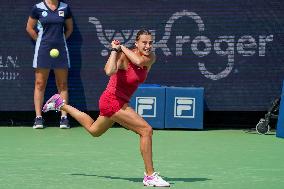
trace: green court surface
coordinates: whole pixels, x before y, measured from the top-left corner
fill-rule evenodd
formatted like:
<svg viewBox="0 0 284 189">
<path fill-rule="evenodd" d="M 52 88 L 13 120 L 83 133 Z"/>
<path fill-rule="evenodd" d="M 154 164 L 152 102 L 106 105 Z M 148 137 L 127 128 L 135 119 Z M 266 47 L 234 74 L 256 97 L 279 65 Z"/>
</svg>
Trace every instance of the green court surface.
<svg viewBox="0 0 284 189">
<path fill-rule="evenodd" d="M 144 188 L 142 181 L 144 168 L 138 147 L 139 137 L 135 134 L 122 128 L 113 128 L 100 138 L 93 138 L 81 127 L 76 127 L 69 130 L 63 130 L 53 127 L 42 130 L 36 130 L 26 127 L 0 127 L 0 189 L 104 189 L 128 189 Z M 154 158 L 155 169 L 171 184 L 171 188 L 188 189 L 284 189 L 284 139 L 276 138 L 274 133 L 267 135 L 260 135 L 253 133 L 248 133 L 242 130 L 218 130 L 198 131 L 164 130 L 155 130 L 153 138 Z"/>
</svg>

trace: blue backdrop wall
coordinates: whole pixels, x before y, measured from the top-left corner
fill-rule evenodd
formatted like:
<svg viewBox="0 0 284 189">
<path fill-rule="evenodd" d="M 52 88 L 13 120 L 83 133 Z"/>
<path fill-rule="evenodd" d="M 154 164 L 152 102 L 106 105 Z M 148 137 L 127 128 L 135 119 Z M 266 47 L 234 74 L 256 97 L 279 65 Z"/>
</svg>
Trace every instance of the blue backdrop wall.
<svg viewBox="0 0 284 189">
<path fill-rule="evenodd" d="M 155 49 L 158 58 L 150 73 L 146 82 L 170 86 L 191 87 L 205 87 L 205 98 L 207 110 L 214 111 L 265 111 L 271 100 L 280 95 L 282 81 L 284 77 L 284 5 L 282 0 L 211 0 L 146 0 L 142 1 L 130 0 L 110 0 L 98 1 L 94 0 L 74 1 L 68 0 L 74 16 L 75 30 L 68 42 L 71 56 L 71 65 L 69 82 L 70 90 L 70 103 L 83 110 L 98 110 L 98 99 L 109 78 L 102 72 L 109 52 L 110 43 L 114 37 L 130 47 L 134 41 L 135 33 L 141 28 L 150 29 L 154 35 Z M 34 45 L 25 31 L 26 22 L 31 10 L 32 5 L 40 1 L 25 0 L 9 1 L 0 0 L 0 7 L 0 101 L 0 111 L 25 111 L 33 110 L 33 96 L 34 74 L 32 63 Z M 47 87 L 47 98 L 56 91 L 52 74 Z"/>
</svg>

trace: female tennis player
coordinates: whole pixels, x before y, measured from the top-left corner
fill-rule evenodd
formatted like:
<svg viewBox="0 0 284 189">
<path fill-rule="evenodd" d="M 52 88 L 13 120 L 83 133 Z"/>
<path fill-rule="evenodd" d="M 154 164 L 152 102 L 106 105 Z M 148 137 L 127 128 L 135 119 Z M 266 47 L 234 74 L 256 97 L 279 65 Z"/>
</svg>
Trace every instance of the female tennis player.
<svg viewBox="0 0 284 189">
<path fill-rule="evenodd" d="M 152 156 L 152 127 L 139 115 L 129 106 L 128 102 L 140 83 L 144 82 L 151 67 L 155 61 L 155 56 L 152 51 L 153 41 L 151 33 L 147 30 L 140 30 L 137 34 L 135 44 L 135 48 L 130 49 L 122 45 L 116 40 L 112 41 L 111 46 L 112 44 L 111 52 L 104 69 L 106 73 L 110 78 L 107 87 L 100 97 L 99 104 L 100 114 L 96 121 L 95 121 L 88 115 L 69 105 L 65 104 L 63 98 L 58 94 L 53 95 L 46 103 L 43 108 L 44 113 L 50 110 L 62 110 L 67 112 L 83 126 L 92 136 L 97 137 L 101 136 L 104 133 L 116 122 L 128 129 L 129 129 L 136 133 L 140 136 L 140 150 L 144 161 L 145 169 L 144 178 L 143 182 L 145 186 L 170 187 L 170 184 L 161 178 L 158 173 L 154 171 Z"/>
</svg>

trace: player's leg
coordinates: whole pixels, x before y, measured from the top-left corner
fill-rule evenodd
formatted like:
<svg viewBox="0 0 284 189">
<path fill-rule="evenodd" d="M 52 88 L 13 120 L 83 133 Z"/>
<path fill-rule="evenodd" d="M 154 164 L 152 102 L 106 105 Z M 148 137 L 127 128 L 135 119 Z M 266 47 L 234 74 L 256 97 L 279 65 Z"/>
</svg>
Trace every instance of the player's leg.
<svg viewBox="0 0 284 189">
<path fill-rule="evenodd" d="M 125 127 L 131 130 L 140 135 L 140 150 L 144 161 L 146 173 L 143 181 L 144 185 L 149 186 L 170 186 L 170 184 L 161 178 L 158 173 L 154 172 L 152 156 L 152 133 L 153 135 L 152 127 L 139 115 L 130 107 L 126 103 L 120 110 L 113 115 L 112 115 L 111 119 Z"/>
<path fill-rule="evenodd" d="M 82 125 L 91 135 L 95 137 L 99 137 L 100 136 L 110 128 L 114 123 L 111 119 L 103 116 L 99 116 L 95 122 L 88 114 L 87 114 L 69 105 L 64 104 L 64 100 L 59 94 L 55 94 L 46 102 L 43 108 L 43 112 L 46 112 L 50 110 L 55 110 L 59 111 L 62 110 L 66 112 L 70 115 Z"/>
<path fill-rule="evenodd" d="M 111 119 L 125 127 L 131 130 L 140 135 L 140 150 L 144 161 L 146 173 L 150 175 L 155 172 L 154 171 L 152 157 L 152 127 L 142 118 L 130 107 L 126 104 L 126 105 L 113 115 L 112 115 Z"/>
<path fill-rule="evenodd" d="M 109 118 L 103 116 L 99 116 L 95 121 L 87 114 L 69 105 L 63 105 L 60 110 L 64 110 L 80 123 L 92 136 L 97 137 L 101 136 L 104 133 L 114 124 L 114 121 L 113 121 Z"/>
<path fill-rule="evenodd" d="M 68 92 L 68 69 L 66 68 L 56 68 L 58 69 L 54 69 L 55 78 L 56 80 L 56 84 L 58 92 L 63 99 L 65 100 L 65 104 L 68 104 L 69 97 Z M 67 118 L 67 114 L 65 111 L 61 111 L 61 117 L 60 124 L 60 128 L 67 129 L 65 128 L 70 128 L 69 122 Z"/>
<path fill-rule="evenodd" d="M 35 78 L 34 97 L 34 103 L 36 116 L 35 121 L 33 128 L 43 128 L 43 122 L 41 112 L 42 107 L 44 99 L 44 95 L 48 78 L 50 70 L 48 69 L 36 68 L 35 71 Z"/>
</svg>

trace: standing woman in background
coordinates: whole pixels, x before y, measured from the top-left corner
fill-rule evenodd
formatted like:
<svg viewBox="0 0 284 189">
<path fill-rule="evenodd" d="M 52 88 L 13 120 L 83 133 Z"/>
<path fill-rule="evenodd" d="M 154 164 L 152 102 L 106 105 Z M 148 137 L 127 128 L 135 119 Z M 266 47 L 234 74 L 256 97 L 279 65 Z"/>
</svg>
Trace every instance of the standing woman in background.
<svg viewBox="0 0 284 189">
<path fill-rule="evenodd" d="M 34 103 L 36 116 L 33 128 L 37 129 L 44 128 L 41 112 L 44 99 L 44 95 L 50 70 L 53 69 L 55 76 L 58 93 L 62 96 L 66 103 L 68 103 L 68 68 L 70 68 L 70 62 L 66 39 L 70 36 L 73 31 L 73 25 L 72 14 L 68 4 L 65 3 L 58 0 L 43 0 L 43 1 L 33 6 L 32 10 L 27 22 L 26 30 L 32 39 L 36 41 L 35 51 L 34 55 L 33 66 L 35 69 Z M 61 110 L 60 128 L 70 128 L 66 112 Z M 58 57 L 50 57 L 50 49 L 57 49 L 59 53 Z M 34 28 L 37 24 L 37 30 Z"/>
</svg>

